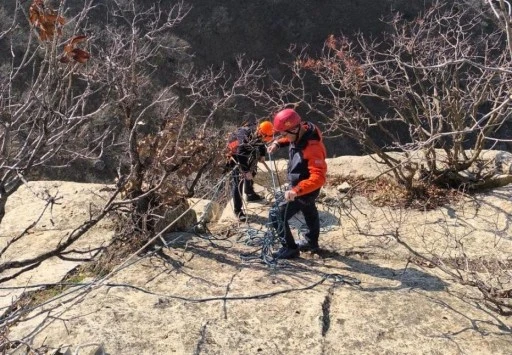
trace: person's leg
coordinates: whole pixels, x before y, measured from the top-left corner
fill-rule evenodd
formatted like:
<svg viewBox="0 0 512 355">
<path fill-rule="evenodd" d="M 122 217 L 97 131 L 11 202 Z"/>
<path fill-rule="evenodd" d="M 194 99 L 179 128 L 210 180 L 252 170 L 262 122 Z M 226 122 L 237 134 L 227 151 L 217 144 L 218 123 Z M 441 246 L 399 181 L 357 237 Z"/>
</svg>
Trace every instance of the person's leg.
<svg viewBox="0 0 512 355">
<path fill-rule="evenodd" d="M 249 202 L 260 201 L 264 199 L 263 197 L 258 194 L 254 191 L 254 180 L 245 180 L 245 184 L 244 188 L 246 196 L 246 200 Z M 256 171 L 253 171 L 253 179 L 256 174 Z"/>
<path fill-rule="evenodd" d="M 232 192 L 233 202 L 234 212 L 237 217 L 239 213 L 242 212 L 242 208 L 243 204 L 241 195 L 242 185 L 242 181 L 240 176 L 240 172 L 238 169 L 234 169 L 232 173 Z"/>
<path fill-rule="evenodd" d="M 289 226 L 288 220 L 296 214 L 300 209 L 297 201 L 291 201 L 287 202 L 283 202 L 277 207 L 272 208 L 270 212 L 270 219 L 272 224 L 278 235 L 280 240 L 283 245 L 292 249 L 296 249 L 297 247 Z"/>
<path fill-rule="evenodd" d="M 308 232 L 305 235 L 305 239 L 313 246 L 318 247 L 318 242 L 320 230 L 320 223 L 319 214 L 315 203 L 313 201 L 313 204 L 303 208 L 302 211 L 304 215 L 306 224 L 308 228 Z"/>
<path fill-rule="evenodd" d="M 254 187 L 254 180 L 250 180 L 244 179 L 244 191 L 246 195 L 253 195 L 255 194 Z"/>
<path fill-rule="evenodd" d="M 297 200 L 300 204 L 300 209 L 304 216 L 306 224 L 308 228 L 308 232 L 304 236 L 308 244 L 299 243 L 302 249 L 313 249 L 318 248 L 318 243 L 320 231 L 320 220 L 318 210 L 316 204 L 316 198 L 318 197 L 319 191 L 302 198 L 298 198 Z"/>
<path fill-rule="evenodd" d="M 275 259 L 291 259 L 299 256 L 300 252 L 291 232 L 288 221 L 299 209 L 294 201 L 289 201 L 291 202 L 281 204 L 277 207 L 272 208 L 270 214 L 270 218 L 275 229 L 283 246 L 277 251 L 272 254 Z"/>
</svg>

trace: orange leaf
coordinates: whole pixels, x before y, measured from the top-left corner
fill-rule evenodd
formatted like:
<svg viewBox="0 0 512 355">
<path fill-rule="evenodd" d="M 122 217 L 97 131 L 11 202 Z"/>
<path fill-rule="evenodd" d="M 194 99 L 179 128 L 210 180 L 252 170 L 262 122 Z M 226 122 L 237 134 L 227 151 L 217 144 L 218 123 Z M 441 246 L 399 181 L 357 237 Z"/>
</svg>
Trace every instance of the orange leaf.
<svg viewBox="0 0 512 355">
<path fill-rule="evenodd" d="M 83 50 L 79 49 L 75 49 L 73 52 L 73 54 L 72 58 L 76 61 L 80 63 L 85 63 L 90 58 L 90 54 L 87 52 Z"/>
<path fill-rule="evenodd" d="M 53 39 L 55 32 L 56 31 L 59 36 L 62 34 L 61 30 L 61 26 L 65 24 L 65 18 L 58 15 L 56 11 L 45 7 L 43 0 L 33 0 L 33 1 L 29 9 L 29 20 L 32 25 L 37 28 L 40 40 L 44 41 Z"/>
<path fill-rule="evenodd" d="M 90 54 L 84 50 L 75 47 L 77 44 L 82 42 L 88 37 L 84 35 L 78 35 L 73 37 L 72 37 L 64 47 L 64 52 L 62 56 L 59 60 L 63 63 L 68 63 L 71 59 L 77 62 L 81 63 L 85 63 L 90 58 Z"/>
<path fill-rule="evenodd" d="M 63 55 L 59 58 L 59 61 L 62 63 L 68 63 L 70 61 L 69 57 L 65 54 Z"/>
<path fill-rule="evenodd" d="M 76 44 L 77 44 L 83 41 L 88 37 L 84 35 L 80 35 L 72 37 L 64 47 L 64 52 L 69 53 L 71 53 L 75 48 Z"/>
</svg>

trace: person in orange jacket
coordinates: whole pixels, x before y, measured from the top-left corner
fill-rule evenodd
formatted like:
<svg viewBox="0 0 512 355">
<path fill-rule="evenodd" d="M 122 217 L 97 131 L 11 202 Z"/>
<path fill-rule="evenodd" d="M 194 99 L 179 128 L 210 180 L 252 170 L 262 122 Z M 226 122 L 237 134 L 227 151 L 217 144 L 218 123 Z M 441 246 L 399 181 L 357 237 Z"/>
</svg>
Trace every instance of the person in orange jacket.
<svg viewBox="0 0 512 355">
<path fill-rule="evenodd" d="M 284 200 L 280 203 L 276 212 L 270 214 L 270 219 L 283 245 L 273 256 L 279 259 L 290 259 L 300 256 L 300 251 L 315 250 L 319 248 L 318 242 L 320 230 L 319 214 L 316 205 L 316 200 L 319 195 L 321 187 L 325 184 L 327 171 L 326 156 L 326 149 L 323 143 L 322 135 L 317 126 L 310 122 L 304 121 L 294 109 L 284 109 L 276 114 L 273 121 L 274 130 L 279 136 L 267 149 L 268 153 L 273 154 L 278 148 L 289 146 L 288 177 L 291 188 L 284 193 Z M 303 213 L 308 230 L 304 239 L 296 243 L 290 229 L 288 220 L 300 211 Z"/>
<path fill-rule="evenodd" d="M 263 121 L 256 127 L 256 122 L 251 122 L 239 128 L 231 134 L 228 140 L 228 157 L 229 159 L 228 168 L 238 167 L 232 170 L 232 192 L 234 212 L 237 217 L 240 221 L 246 221 L 247 218 L 243 209 L 242 192 L 245 193 L 247 201 L 260 201 L 264 199 L 254 191 L 254 183 L 253 179 L 257 171 L 257 162 L 265 160 L 266 147 L 265 144 L 271 141 L 273 137 L 273 127 L 271 122 L 267 121 Z"/>
</svg>

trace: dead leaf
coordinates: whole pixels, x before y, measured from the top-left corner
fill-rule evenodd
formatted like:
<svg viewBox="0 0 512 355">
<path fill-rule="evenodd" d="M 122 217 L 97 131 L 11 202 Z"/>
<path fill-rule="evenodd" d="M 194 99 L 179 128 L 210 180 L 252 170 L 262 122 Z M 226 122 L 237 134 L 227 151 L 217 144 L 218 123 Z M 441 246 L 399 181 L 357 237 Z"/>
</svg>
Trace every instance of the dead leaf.
<svg viewBox="0 0 512 355">
<path fill-rule="evenodd" d="M 84 41 L 88 37 L 84 35 L 78 35 L 73 37 L 72 37 L 64 47 L 64 52 L 59 61 L 63 63 L 67 63 L 73 60 L 79 63 L 83 63 L 87 62 L 91 55 L 86 51 L 82 49 L 76 47 L 76 45 Z"/>
<path fill-rule="evenodd" d="M 43 0 L 34 0 L 29 8 L 29 20 L 32 25 L 37 29 L 40 40 L 45 41 L 52 40 L 56 32 L 58 36 L 62 36 L 62 27 L 66 22 L 64 17 L 58 15 L 57 11 L 46 7 Z"/>
</svg>

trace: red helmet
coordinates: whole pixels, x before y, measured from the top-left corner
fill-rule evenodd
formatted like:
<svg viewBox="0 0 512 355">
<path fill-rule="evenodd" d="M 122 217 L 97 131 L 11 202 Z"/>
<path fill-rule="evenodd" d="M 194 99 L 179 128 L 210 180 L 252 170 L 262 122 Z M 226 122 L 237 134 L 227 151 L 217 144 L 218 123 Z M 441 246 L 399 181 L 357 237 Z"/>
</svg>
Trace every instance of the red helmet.
<svg viewBox="0 0 512 355">
<path fill-rule="evenodd" d="M 302 120 L 296 111 L 292 109 L 284 109 L 276 114 L 273 121 L 274 125 L 274 131 L 284 131 L 292 129 L 300 124 Z"/>
</svg>

